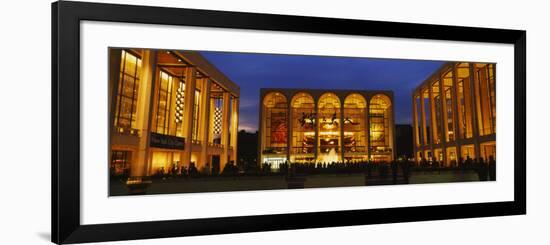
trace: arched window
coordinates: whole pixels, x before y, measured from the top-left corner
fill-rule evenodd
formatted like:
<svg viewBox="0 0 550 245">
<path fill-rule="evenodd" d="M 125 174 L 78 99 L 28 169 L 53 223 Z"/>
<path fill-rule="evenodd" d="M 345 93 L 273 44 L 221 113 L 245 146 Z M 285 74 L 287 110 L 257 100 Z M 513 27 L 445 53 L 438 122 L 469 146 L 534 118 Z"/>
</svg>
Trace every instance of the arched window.
<svg viewBox="0 0 550 245">
<path fill-rule="evenodd" d="M 264 96 L 262 107 L 262 113 L 263 117 L 262 124 L 262 161 L 263 163 L 267 162 L 273 164 L 278 164 L 286 161 L 286 155 L 288 136 L 288 104 L 287 99 L 281 92 L 271 92 Z"/>
<path fill-rule="evenodd" d="M 369 107 L 370 129 L 370 146 L 371 160 L 376 161 L 389 161 L 393 160 L 393 151 L 392 147 L 393 143 L 393 130 L 391 126 L 392 116 L 392 106 L 390 98 L 387 96 L 382 94 L 378 94 L 371 98 Z"/>
<path fill-rule="evenodd" d="M 291 103 L 291 127 L 292 132 L 291 147 L 291 162 L 312 162 L 314 158 L 315 137 L 316 133 L 315 128 L 317 115 L 315 109 L 315 103 L 313 98 L 309 93 L 301 92 L 293 96 Z"/>
<path fill-rule="evenodd" d="M 318 118 L 319 122 L 318 127 L 319 134 L 318 141 L 318 156 L 317 160 L 320 162 L 337 162 L 341 161 L 341 146 L 342 142 L 341 133 L 342 122 L 341 121 L 341 106 L 339 97 L 332 93 L 325 93 L 319 98 L 318 105 Z"/>
<path fill-rule="evenodd" d="M 367 104 L 365 99 L 361 94 L 354 93 L 347 96 L 344 101 L 344 112 L 343 119 L 344 135 L 343 139 L 344 149 L 344 156 L 347 161 L 360 161 L 367 160 L 367 149 L 366 120 L 366 106 Z"/>
</svg>

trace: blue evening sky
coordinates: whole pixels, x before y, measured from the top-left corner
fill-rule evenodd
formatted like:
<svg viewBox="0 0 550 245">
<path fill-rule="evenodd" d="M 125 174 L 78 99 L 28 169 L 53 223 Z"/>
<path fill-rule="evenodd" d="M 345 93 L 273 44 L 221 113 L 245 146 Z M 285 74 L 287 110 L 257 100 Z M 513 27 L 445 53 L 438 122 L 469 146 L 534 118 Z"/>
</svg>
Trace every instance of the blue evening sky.
<svg viewBox="0 0 550 245">
<path fill-rule="evenodd" d="M 439 68 L 444 62 L 436 61 L 360 58 L 343 57 L 284 55 L 201 51 L 201 54 L 233 81 L 240 86 L 240 106 L 239 129 L 244 129 L 248 131 L 256 131 L 258 126 L 259 96 L 259 88 L 297 88 L 365 90 L 374 89 L 394 91 L 396 124 L 411 124 L 412 109 L 411 100 L 412 90 Z"/>
</svg>

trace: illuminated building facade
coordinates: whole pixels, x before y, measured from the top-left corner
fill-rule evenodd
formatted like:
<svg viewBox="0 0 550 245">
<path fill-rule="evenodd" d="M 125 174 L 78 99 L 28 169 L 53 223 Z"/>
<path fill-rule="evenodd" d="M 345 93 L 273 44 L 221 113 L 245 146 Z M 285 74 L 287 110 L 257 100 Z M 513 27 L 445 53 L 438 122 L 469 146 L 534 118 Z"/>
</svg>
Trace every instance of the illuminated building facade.
<svg viewBox="0 0 550 245">
<path fill-rule="evenodd" d="M 394 159 L 394 124 L 393 93 L 389 91 L 366 91 L 294 89 L 261 89 L 260 94 L 259 133 L 259 158 L 262 163 L 268 163 L 275 167 L 279 164 L 284 162 L 297 163 L 319 163 L 371 161 L 375 162 L 390 161 Z"/>
<path fill-rule="evenodd" d="M 413 109 L 414 147 L 416 164 L 424 161 L 431 162 L 436 161 L 446 166 L 450 166 L 468 159 L 483 159 L 488 162 L 491 158 L 496 160 L 496 121 L 495 64 L 485 63 L 463 63 L 449 62 L 444 65 L 429 78 L 414 90 L 412 99 Z"/>
<path fill-rule="evenodd" d="M 236 160 L 239 93 L 239 87 L 213 66 L 197 52 L 172 50 L 130 49 L 110 48 L 109 53 L 109 80 L 110 170 L 112 175 L 147 176 L 156 174 L 179 173 L 192 165 L 198 170 L 209 173 L 221 171 L 226 163 Z"/>
</svg>

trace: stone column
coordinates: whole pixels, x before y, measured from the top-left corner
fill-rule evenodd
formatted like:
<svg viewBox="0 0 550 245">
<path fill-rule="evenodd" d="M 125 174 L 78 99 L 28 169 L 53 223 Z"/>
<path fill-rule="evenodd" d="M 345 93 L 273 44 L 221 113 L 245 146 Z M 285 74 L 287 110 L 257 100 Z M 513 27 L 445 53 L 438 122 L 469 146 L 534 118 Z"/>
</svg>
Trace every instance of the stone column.
<svg viewBox="0 0 550 245">
<path fill-rule="evenodd" d="M 200 107 L 203 112 L 199 115 L 201 116 L 200 121 L 200 134 L 199 134 L 201 142 L 200 167 L 208 167 L 209 170 L 211 166 L 210 160 L 208 158 L 208 151 L 207 153 L 210 128 L 210 95 L 211 83 L 210 79 L 206 78 L 202 82 L 202 89 L 201 93 L 202 95 L 200 103 Z"/>
<path fill-rule="evenodd" d="M 471 108 L 472 119 L 473 135 L 473 139 L 475 154 L 475 159 L 479 159 L 481 155 L 480 151 L 479 138 L 480 134 L 479 133 L 478 117 L 479 117 L 477 109 L 476 111 L 477 106 L 475 92 L 475 88 L 476 88 L 475 84 L 477 83 L 479 78 L 475 75 L 474 63 L 469 63 L 470 79 L 470 86 Z"/>
<path fill-rule="evenodd" d="M 370 163 L 371 157 L 371 148 L 370 150 L 371 145 L 371 141 L 370 128 L 371 130 L 370 119 L 370 97 L 367 97 L 366 99 L 365 118 L 365 125 L 366 137 L 367 143 L 366 141 L 367 153 L 367 159 Z"/>
<path fill-rule="evenodd" d="M 440 74 L 439 79 L 439 89 L 441 105 L 441 109 L 442 111 L 440 112 L 442 124 L 440 129 L 442 133 L 441 132 L 442 138 L 441 149 L 443 157 L 442 156 L 442 161 L 444 165 L 448 165 L 447 160 L 447 153 L 446 149 L 448 134 L 448 124 L 446 100 L 445 89 L 444 74 Z"/>
<path fill-rule="evenodd" d="M 185 86 L 184 99 L 183 122 L 183 135 L 185 139 L 185 147 L 181 154 L 180 160 L 183 165 L 189 167 L 191 162 L 192 142 L 192 131 L 193 117 L 196 83 L 196 67 L 189 67 L 185 69 Z"/>
<path fill-rule="evenodd" d="M 285 95 L 287 99 L 287 106 L 286 110 L 287 114 L 287 142 L 286 147 L 287 145 L 286 154 L 287 160 L 290 164 L 290 156 L 292 148 L 292 138 L 293 128 L 292 130 L 293 125 L 292 110 L 292 99 L 290 96 L 286 96 L 289 94 L 285 94 Z"/>
<path fill-rule="evenodd" d="M 137 102 L 137 120 L 136 124 L 140 134 L 138 148 L 131 167 L 131 176 L 145 176 L 149 175 L 151 160 L 149 145 L 150 129 L 153 112 L 152 108 L 154 104 L 154 95 L 156 79 L 156 64 L 157 52 L 150 50 L 144 50 L 142 58 L 142 68 L 140 78 L 139 96 Z"/>
<path fill-rule="evenodd" d="M 345 149 L 344 140 L 345 136 L 344 135 L 344 115 L 345 107 L 344 109 L 345 101 L 345 97 L 344 100 L 340 100 L 340 116 L 339 120 L 340 132 L 340 142 L 339 142 L 341 146 L 340 148 L 341 154 L 341 159 L 343 163 L 345 161 L 344 154 Z"/>
<path fill-rule="evenodd" d="M 315 114 L 314 121 L 315 119 L 314 128 L 315 133 L 314 142 L 314 162 L 317 162 L 317 158 L 318 158 L 320 144 L 319 143 L 319 124 L 320 126 L 319 119 L 319 110 L 317 101 L 314 98 L 314 116 Z"/>
<path fill-rule="evenodd" d="M 425 100 L 423 92 L 423 91 L 422 87 L 420 90 L 420 94 L 421 118 L 422 136 L 421 140 L 421 144 L 422 146 L 426 146 L 428 141 L 428 135 L 426 125 L 426 119 L 425 104 Z M 425 156 L 425 153 L 426 152 L 422 151 L 422 156 L 427 159 L 427 156 Z"/>
<path fill-rule="evenodd" d="M 434 149 L 435 139 L 437 136 L 437 129 L 435 115 L 433 95 L 433 88 L 431 82 L 428 83 L 429 89 L 428 87 L 429 95 L 430 117 L 431 135 L 431 139 L 430 150 L 432 155 L 432 159 L 436 159 Z"/>
<path fill-rule="evenodd" d="M 413 117 L 412 116 L 413 124 L 413 152 L 414 156 L 413 156 L 415 164 L 418 166 L 419 162 L 417 158 L 418 154 L 418 149 L 420 145 L 420 137 L 418 134 L 418 128 L 419 126 L 417 122 L 418 122 L 418 109 L 417 111 L 418 106 L 416 100 L 416 95 L 415 91 L 413 91 L 412 96 L 412 103 L 413 109 L 412 107 Z"/>
<path fill-rule="evenodd" d="M 231 113 L 230 136 L 231 134 L 230 141 L 230 145 L 232 148 L 231 157 L 230 155 L 230 160 L 234 161 L 235 164 L 237 164 L 237 157 L 238 135 L 238 123 L 239 99 L 235 97 L 232 99 L 231 106 L 232 106 Z"/>
<path fill-rule="evenodd" d="M 264 153 L 263 152 L 265 149 L 267 144 L 266 141 L 266 123 L 265 119 L 266 115 L 266 108 L 267 108 L 264 103 L 264 101 L 265 97 L 268 93 L 261 91 L 260 90 L 259 101 L 258 126 L 258 134 L 257 145 L 258 143 L 257 152 L 257 159 L 256 163 L 260 170 L 263 166 L 263 157 Z"/>
<path fill-rule="evenodd" d="M 390 100 L 390 105 L 388 109 L 389 110 L 391 110 L 389 114 L 391 118 L 389 118 L 389 126 L 388 128 L 390 136 L 391 143 L 389 144 L 391 148 L 392 151 L 391 160 L 396 160 L 397 154 L 396 144 L 395 125 L 395 113 L 394 106 L 393 93 L 392 96 Z"/>
<path fill-rule="evenodd" d="M 457 69 L 455 64 L 453 64 L 453 67 L 452 72 L 453 76 L 452 97 L 452 105 L 454 118 L 453 123 L 454 131 L 455 153 L 455 158 L 458 164 L 459 159 L 461 156 L 460 141 L 461 135 L 459 125 L 459 118 L 458 97 L 459 99 L 457 85 L 458 87 Z"/>
<path fill-rule="evenodd" d="M 222 117 L 222 121 L 221 144 L 223 148 L 223 149 L 222 153 L 220 157 L 220 171 L 223 171 L 225 165 L 228 161 L 229 157 L 229 129 L 230 117 L 229 113 L 230 105 L 229 99 L 230 101 L 230 96 L 229 92 L 223 92 L 223 96 Z"/>
</svg>

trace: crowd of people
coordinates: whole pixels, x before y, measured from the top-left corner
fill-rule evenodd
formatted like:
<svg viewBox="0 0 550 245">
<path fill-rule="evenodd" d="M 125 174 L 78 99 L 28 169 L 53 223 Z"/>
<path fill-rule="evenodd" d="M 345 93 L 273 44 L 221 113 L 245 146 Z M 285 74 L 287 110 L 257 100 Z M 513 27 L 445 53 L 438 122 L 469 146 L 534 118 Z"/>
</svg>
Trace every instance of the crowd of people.
<svg viewBox="0 0 550 245">
<path fill-rule="evenodd" d="M 488 159 L 480 158 L 471 158 L 467 155 L 466 159 L 460 158 L 457 160 L 452 160 L 449 166 L 444 166 L 443 162 L 435 160 L 429 161 L 423 157 L 416 168 L 423 170 L 431 170 L 429 169 L 438 170 L 444 169 L 461 170 L 471 170 L 477 172 L 478 176 L 481 181 L 492 180 L 496 180 L 496 161 L 493 156 L 489 156 Z"/>
<path fill-rule="evenodd" d="M 291 163 L 287 161 L 276 165 L 266 162 L 262 164 L 255 169 L 243 169 L 241 165 L 236 164 L 232 161 L 224 165 L 221 172 L 211 168 L 209 166 L 198 169 L 193 162 L 188 166 L 181 166 L 180 168 L 174 163 L 168 170 L 163 167 L 157 169 L 151 177 L 161 178 L 170 177 L 197 177 L 220 176 L 244 176 L 279 175 L 306 175 L 329 174 L 354 174 L 363 173 L 368 177 L 385 178 L 390 177 L 397 178 L 398 176 L 407 180 L 413 171 L 440 171 L 444 170 L 457 171 L 475 171 L 481 181 L 492 180 L 496 180 L 496 161 L 492 156 L 487 160 L 482 158 L 474 159 L 468 157 L 464 160 L 452 161 L 450 165 L 445 165 L 440 161 L 429 161 L 426 159 L 421 159 L 417 165 L 413 161 L 407 160 L 397 160 L 389 162 L 372 162 L 368 161 L 338 162 L 329 162 Z"/>
</svg>

